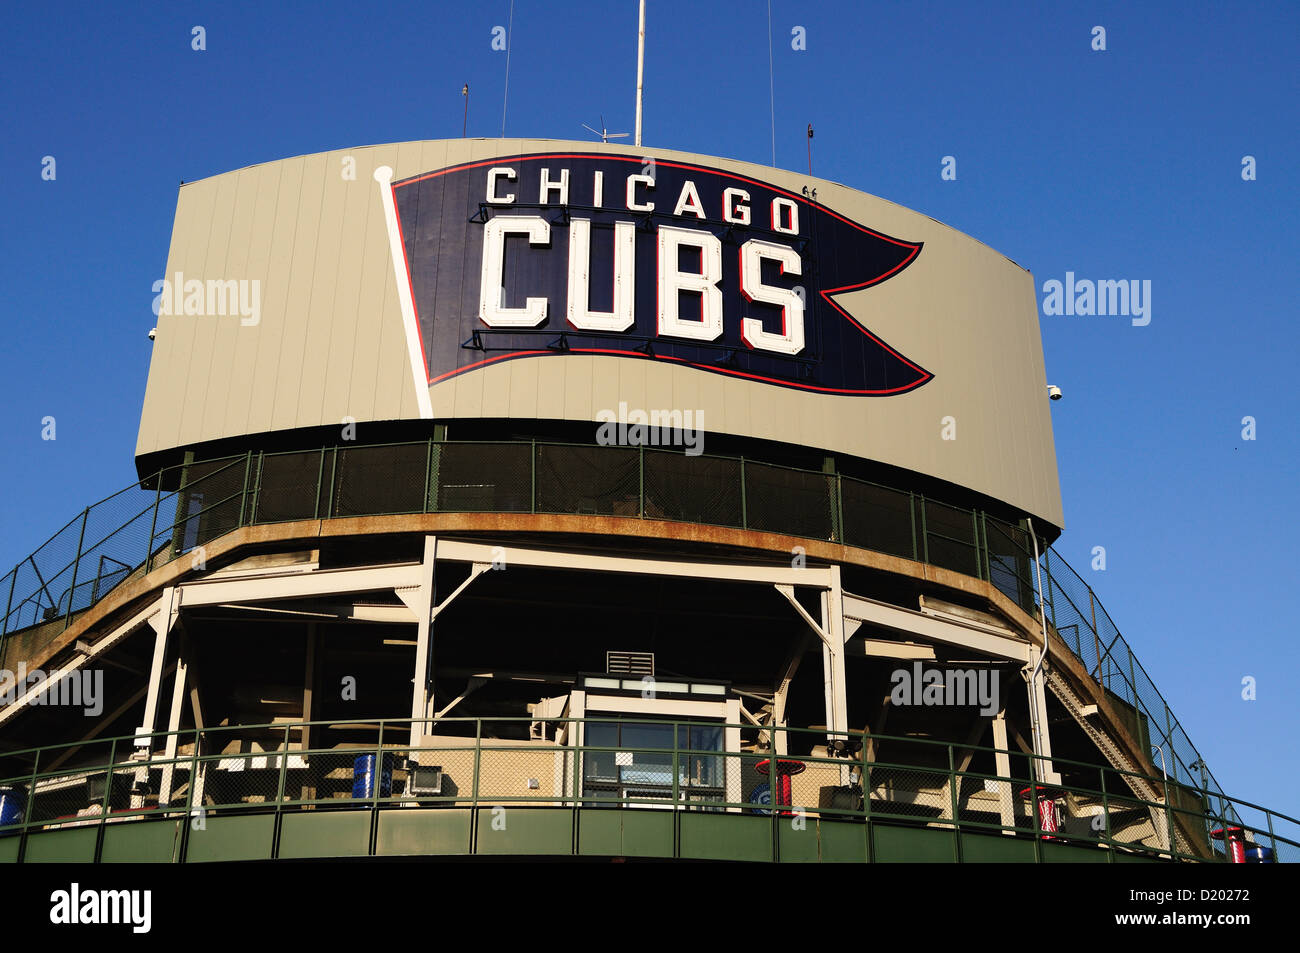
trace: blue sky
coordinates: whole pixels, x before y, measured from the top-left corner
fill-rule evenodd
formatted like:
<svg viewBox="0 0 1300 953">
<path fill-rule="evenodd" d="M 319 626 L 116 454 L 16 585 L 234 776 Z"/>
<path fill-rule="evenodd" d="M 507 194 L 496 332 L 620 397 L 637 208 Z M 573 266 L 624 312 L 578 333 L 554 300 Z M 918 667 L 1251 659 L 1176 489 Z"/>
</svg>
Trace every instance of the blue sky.
<svg viewBox="0 0 1300 953">
<path fill-rule="evenodd" d="M 777 165 L 805 168 L 805 125 L 815 125 L 814 172 L 928 214 L 982 240 L 1033 271 L 1037 284 L 1066 277 L 1151 280 L 1151 324 L 1134 328 L 1126 317 L 1041 317 L 1048 378 L 1067 395 L 1052 407 L 1068 529 L 1057 547 L 1092 584 L 1228 792 L 1297 815 L 1298 650 L 1294 609 L 1298 393 L 1289 376 L 1297 363 L 1297 76 L 1293 53 L 1300 17 L 1297 4 L 962 4 L 772 3 Z M 178 184 L 250 164 L 352 145 L 461 135 L 463 82 L 471 84 L 469 135 L 500 136 L 507 54 L 491 49 L 493 27 L 507 25 L 510 3 L 325 3 L 9 4 L 0 16 L 6 120 L 0 124 L 0 310 L 8 344 L 1 352 L 0 572 L 10 568 L 83 507 L 133 480 L 132 454 L 150 352 L 152 282 L 163 274 Z M 766 3 L 649 0 L 644 144 L 771 163 Z M 506 135 L 584 139 L 583 122 L 629 132 L 633 126 L 636 2 L 515 2 Z M 1093 546 L 1106 547 L 1106 571 L 1088 569 Z M 57 180 L 41 181 L 41 158 L 55 156 Z M 57 441 L 41 440 L 41 419 L 57 418 Z M 192 26 L 205 27 L 207 50 L 191 50 Z M 1257 701 L 1241 699 L 1243 676 L 1257 679 Z M 1244 155 L 1256 156 L 1257 180 L 1242 181 Z M 957 159 L 956 181 L 939 177 L 945 155 Z M 1257 440 L 1241 439 L 1245 415 L 1257 418 Z M 1106 27 L 1106 51 L 1091 49 L 1095 25 Z M 806 30 L 806 50 L 791 49 L 793 27 Z"/>
</svg>

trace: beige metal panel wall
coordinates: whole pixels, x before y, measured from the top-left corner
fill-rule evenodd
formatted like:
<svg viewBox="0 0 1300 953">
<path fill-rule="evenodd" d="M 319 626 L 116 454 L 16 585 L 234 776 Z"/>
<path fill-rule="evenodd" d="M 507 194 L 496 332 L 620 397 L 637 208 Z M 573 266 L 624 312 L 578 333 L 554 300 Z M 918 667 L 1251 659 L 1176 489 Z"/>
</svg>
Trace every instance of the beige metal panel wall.
<svg viewBox="0 0 1300 953">
<path fill-rule="evenodd" d="M 548 141 L 455 140 L 362 147 L 259 165 L 181 187 L 168 265 L 168 277 L 260 280 L 262 313 L 256 326 L 242 326 L 237 316 L 160 315 L 137 448 L 143 454 L 207 440 L 284 428 L 420 417 L 381 194 L 372 172 L 382 164 L 392 168 L 395 180 L 470 161 L 567 151 L 645 154 L 725 169 L 800 194 L 808 177 L 750 164 L 661 150 Z M 579 354 L 510 360 L 448 378 L 428 389 L 435 418 L 505 417 L 588 420 L 624 401 L 632 408 L 702 410 L 707 430 L 806 444 L 874 459 L 977 489 L 1061 525 L 1061 508 L 1032 276 L 994 250 L 928 217 L 834 183 L 814 179 L 820 204 L 872 229 L 925 246 L 915 262 L 885 282 L 837 299 L 867 329 L 936 375 L 919 389 L 887 397 L 843 397 L 779 387 L 660 362 Z M 955 417 L 957 440 L 941 440 L 943 419 Z M 476 281 L 477 261 L 465 261 L 463 271 Z M 345 157 L 355 161 L 354 178 L 345 177 Z M 551 327 L 564 323 L 552 310 Z"/>
</svg>

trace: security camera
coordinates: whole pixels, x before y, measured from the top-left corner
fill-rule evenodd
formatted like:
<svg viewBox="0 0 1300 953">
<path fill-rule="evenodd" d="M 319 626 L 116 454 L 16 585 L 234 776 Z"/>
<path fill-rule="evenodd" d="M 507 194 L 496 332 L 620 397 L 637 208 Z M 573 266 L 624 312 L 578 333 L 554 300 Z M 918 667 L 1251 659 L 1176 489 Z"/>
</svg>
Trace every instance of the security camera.
<svg viewBox="0 0 1300 953">
<path fill-rule="evenodd" d="M 1053 400 L 1053 401 L 1061 399 L 1063 395 L 1061 390 L 1059 387 L 1052 385 L 1048 385 L 1048 393 L 1049 399 Z"/>
<path fill-rule="evenodd" d="M 150 329 L 148 333 L 148 338 L 151 340 L 155 340 L 157 332 L 157 328 L 155 327 Z"/>
</svg>

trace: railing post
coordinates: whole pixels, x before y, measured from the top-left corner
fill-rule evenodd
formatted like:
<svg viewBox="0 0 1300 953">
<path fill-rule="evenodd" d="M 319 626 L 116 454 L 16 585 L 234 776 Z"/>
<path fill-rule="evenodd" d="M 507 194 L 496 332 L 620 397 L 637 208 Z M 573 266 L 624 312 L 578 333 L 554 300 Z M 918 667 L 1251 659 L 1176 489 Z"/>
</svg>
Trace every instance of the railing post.
<svg viewBox="0 0 1300 953">
<path fill-rule="evenodd" d="M 920 518 L 920 532 L 922 547 L 922 561 L 928 565 L 930 561 L 928 550 L 928 534 L 926 518 L 926 502 L 923 494 L 919 494 Z"/>
<path fill-rule="evenodd" d="M 156 475 L 156 497 L 152 516 L 150 533 L 146 549 L 146 557 L 144 563 L 144 574 L 148 574 L 152 569 L 152 562 L 154 549 L 153 544 L 156 536 L 157 518 L 161 500 L 161 488 L 164 470 L 160 468 Z"/>
<path fill-rule="evenodd" d="M 482 729 L 482 718 L 476 718 L 475 755 L 472 788 L 472 807 L 477 811 L 480 792 L 481 749 Z"/>
<path fill-rule="evenodd" d="M 948 759 L 949 785 L 951 814 L 954 830 L 959 830 L 957 777 L 955 763 L 953 745 L 947 744 Z"/>
<path fill-rule="evenodd" d="M 12 602 L 16 584 L 18 568 L 16 565 L 11 574 L 11 583 L 5 615 L 3 620 L 0 624 L 0 662 L 2 662 L 5 656 L 6 642 L 3 637 L 8 630 L 8 621 L 12 608 Z"/>
<path fill-rule="evenodd" d="M 19 848 L 19 861 L 24 860 L 29 834 L 33 825 L 36 801 L 37 785 L 37 778 L 42 751 L 38 749 L 34 754 L 32 771 L 29 783 L 24 812 L 24 821 Z"/>
<path fill-rule="evenodd" d="M 320 451 L 320 455 L 318 463 L 318 474 L 316 484 L 316 493 L 313 514 L 313 519 L 320 519 L 320 505 L 321 491 L 323 486 L 324 472 L 324 461 L 326 448 L 322 447 Z"/>
<path fill-rule="evenodd" d="M 1055 614 L 1055 599 L 1053 589 L 1053 581 L 1050 566 L 1050 547 L 1044 547 L 1043 551 L 1046 571 L 1048 594 L 1048 602 L 1052 627 L 1057 628 L 1057 624 Z"/>
<path fill-rule="evenodd" d="M 747 505 L 745 460 L 743 456 L 740 459 L 740 480 L 741 504 L 742 528 L 747 529 Z"/>
<path fill-rule="evenodd" d="M 536 439 L 535 437 L 530 440 L 530 473 L 531 477 L 530 492 L 530 512 L 534 514 L 537 512 L 537 499 L 536 495 L 537 485 L 537 450 Z"/>
<path fill-rule="evenodd" d="M 195 794 L 198 788 L 198 780 L 200 771 L 199 760 L 202 734 L 202 730 L 196 726 L 194 733 L 194 743 L 191 764 L 191 771 L 188 786 L 184 827 L 181 833 L 178 853 L 174 858 L 174 862 L 184 862 L 188 852 L 188 846 L 191 832 L 194 828 Z M 201 798 L 197 807 L 201 815 L 204 813 Z"/>
<path fill-rule="evenodd" d="M 836 541 L 842 544 L 847 542 L 844 529 L 844 515 L 842 499 L 842 474 L 835 473 L 835 492 L 836 522 L 835 526 L 836 530 Z"/>
<path fill-rule="evenodd" d="M 101 809 L 96 839 L 95 856 L 96 863 L 102 859 L 103 831 L 111 809 L 111 797 L 113 786 L 117 738 L 112 738 L 110 745 L 110 753 L 106 770 L 105 791 L 104 798 L 101 804 Z"/>
<path fill-rule="evenodd" d="M 429 481 L 426 486 L 427 500 L 426 512 L 437 512 L 440 493 L 441 467 L 441 460 L 444 448 L 444 443 L 436 439 L 432 439 L 430 445 Z"/>
<path fill-rule="evenodd" d="M 1176 848 L 1175 831 L 1170 800 L 1170 790 L 1167 774 L 1164 780 L 1164 801 L 1167 829 L 1167 844 L 1169 851 L 1170 859 L 1176 859 Z M 1172 754 L 1172 743 L 1170 746 Z"/>
<path fill-rule="evenodd" d="M 249 485 L 249 481 L 251 466 L 252 450 L 246 451 L 246 463 L 241 496 L 241 506 L 238 526 L 243 527 L 245 523 L 246 514 L 250 519 L 250 523 L 256 507 L 248 507 L 250 489 Z"/>
<path fill-rule="evenodd" d="M 71 623 L 71 617 L 76 596 L 75 592 L 80 560 L 82 555 L 82 550 L 88 517 L 89 507 L 83 509 L 83 516 L 76 557 L 73 564 L 73 569 L 69 591 L 69 604 L 65 620 L 65 630 Z"/>
<path fill-rule="evenodd" d="M 1105 779 L 1106 775 L 1104 767 L 1100 772 L 1101 789 L 1102 799 L 1102 813 L 1103 823 L 1101 835 L 1098 839 L 1103 842 L 1107 842 L 1111 839 L 1108 797 Z"/>
<path fill-rule="evenodd" d="M 1175 783 L 1179 782 L 1178 767 L 1178 758 L 1174 749 L 1172 733 L 1171 712 L 1167 704 L 1162 701 L 1165 711 L 1166 733 L 1166 737 L 1170 750 L 1170 759 L 1173 763 L 1172 767 L 1173 769 Z M 1136 683 L 1135 685 L 1135 695 L 1136 693 Z"/>
<path fill-rule="evenodd" d="M 332 514 L 334 508 L 335 498 L 334 500 L 336 481 L 339 449 L 336 445 L 331 452 L 331 464 L 329 482 L 329 494 L 327 500 L 327 504 L 326 511 L 321 518 L 329 518 Z"/>
<path fill-rule="evenodd" d="M 424 487 L 422 507 L 422 512 L 426 513 L 430 513 L 430 493 L 433 465 L 433 441 L 431 436 L 426 443 L 426 467 L 423 487 Z"/>
<path fill-rule="evenodd" d="M 1101 665 L 1102 659 L 1099 635 L 1096 622 L 1095 603 L 1095 596 L 1090 586 L 1088 588 L 1089 593 L 1090 607 L 1091 625 L 1094 638 L 1094 643 L 1096 655 L 1098 684 L 1102 684 L 1101 673 Z"/>
<path fill-rule="evenodd" d="M 645 456 L 644 443 L 640 443 L 638 447 L 639 491 L 638 501 L 639 503 L 639 518 L 645 519 Z"/>
<path fill-rule="evenodd" d="M 913 561 L 920 561 L 920 552 L 918 548 L 917 541 L 915 494 L 909 490 L 909 516 L 912 541 L 912 557 Z"/>
</svg>

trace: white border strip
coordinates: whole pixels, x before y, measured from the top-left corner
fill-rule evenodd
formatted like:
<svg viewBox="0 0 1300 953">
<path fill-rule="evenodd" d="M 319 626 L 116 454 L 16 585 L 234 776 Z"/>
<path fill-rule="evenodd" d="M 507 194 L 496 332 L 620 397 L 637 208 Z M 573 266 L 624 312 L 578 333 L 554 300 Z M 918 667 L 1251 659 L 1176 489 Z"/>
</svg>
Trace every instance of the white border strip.
<svg viewBox="0 0 1300 953">
<path fill-rule="evenodd" d="M 387 166 L 382 166 L 374 170 L 373 177 L 379 185 L 390 242 L 390 250 L 406 334 L 410 364 L 415 384 L 417 404 L 422 418 L 431 419 L 433 414 L 413 301 L 411 295 L 411 279 L 403 265 L 405 259 L 391 182 L 394 170 Z"/>
</svg>

